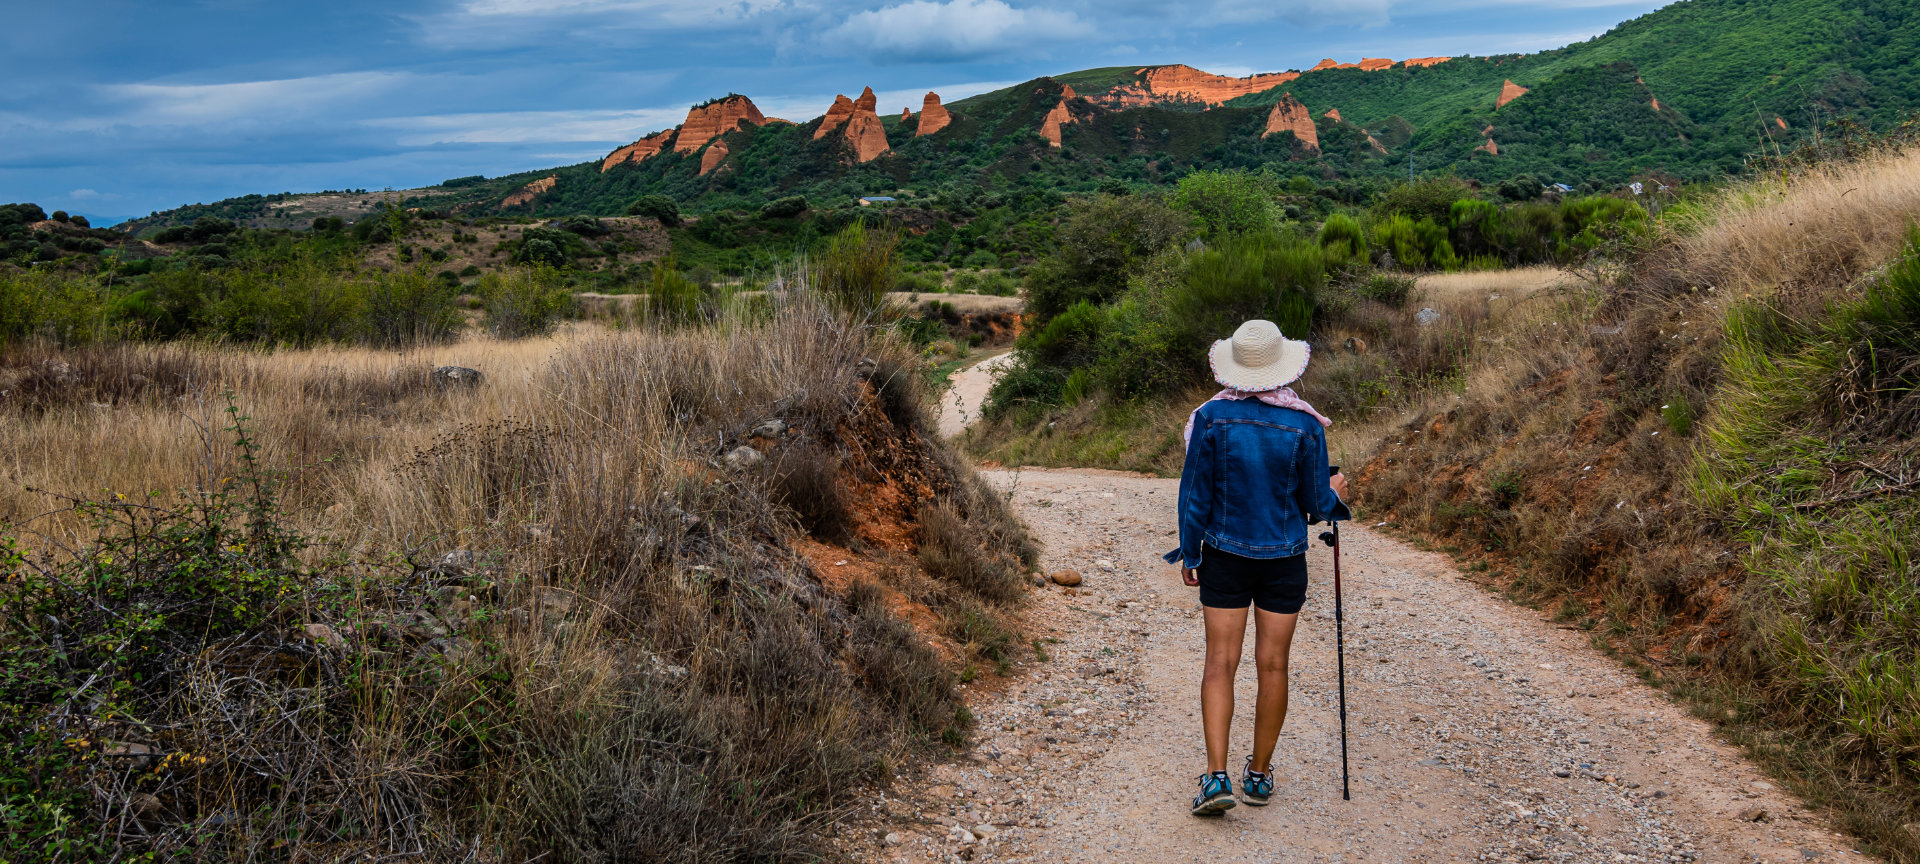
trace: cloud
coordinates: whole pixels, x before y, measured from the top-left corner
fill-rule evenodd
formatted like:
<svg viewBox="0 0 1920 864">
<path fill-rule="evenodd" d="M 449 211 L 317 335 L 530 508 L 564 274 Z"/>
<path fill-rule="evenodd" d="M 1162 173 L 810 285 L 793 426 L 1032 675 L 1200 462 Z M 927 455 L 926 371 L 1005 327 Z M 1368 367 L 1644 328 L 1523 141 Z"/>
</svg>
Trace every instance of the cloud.
<svg viewBox="0 0 1920 864">
<path fill-rule="evenodd" d="M 855 13 L 824 35 L 824 42 L 838 50 L 864 53 L 877 59 L 928 62 L 980 59 L 1084 35 L 1092 29 L 1071 12 L 1015 8 L 1000 0 L 912 0 L 903 4 Z"/>
<path fill-rule="evenodd" d="M 75 189 L 68 193 L 69 198 L 77 200 L 89 200 L 104 197 L 97 191 L 90 188 Z"/>
<path fill-rule="evenodd" d="M 383 118 L 366 121 L 369 126 L 403 130 L 394 143 L 404 147 L 425 147 L 448 144 L 513 144 L 547 142 L 629 142 L 650 130 L 668 128 L 684 120 L 686 108 L 657 108 L 634 110 L 608 110 L 485 112 Z"/>
<path fill-rule="evenodd" d="M 123 104 L 125 110 L 113 119 L 115 123 L 131 125 L 195 125 L 239 120 L 271 122 L 295 116 L 321 114 L 348 103 L 361 101 L 399 87 L 411 76 L 397 72 L 352 72 L 300 78 L 201 85 L 140 83 L 106 85 L 100 89 L 108 98 Z"/>
<path fill-rule="evenodd" d="M 1363 27 L 1382 26 L 1390 22 L 1393 6 L 1404 5 L 1390 0 L 1254 0 L 1216 0 L 1211 17 L 1215 22 L 1250 22 L 1280 19 L 1297 25 L 1314 27 L 1339 25 Z"/>
</svg>

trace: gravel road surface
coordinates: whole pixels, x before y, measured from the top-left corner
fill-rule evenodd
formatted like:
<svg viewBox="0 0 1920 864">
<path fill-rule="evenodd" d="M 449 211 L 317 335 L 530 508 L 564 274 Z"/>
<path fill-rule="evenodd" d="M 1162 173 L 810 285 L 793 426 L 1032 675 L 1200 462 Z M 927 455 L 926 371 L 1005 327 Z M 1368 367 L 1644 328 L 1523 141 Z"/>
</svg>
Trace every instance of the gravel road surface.
<svg viewBox="0 0 1920 864">
<path fill-rule="evenodd" d="M 1025 618 L 1048 657 L 1022 665 L 1007 683 L 969 697 L 979 724 L 975 746 L 955 760 L 912 769 L 864 813 L 837 824 L 840 848 L 858 861 L 1207 862 L 1830 862 L 1866 860 L 1820 816 L 1774 785 L 1698 720 L 1588 645 L 1588 637 L 1493 596 L 1461 576 L 1447 560 L 1360 525 L 1342 528 L 1353 801 L 1341 801 L 1330 553 L 1317 543 L 1309 561 L 1314 581 L 1292 653 L 1292 707 L 1274 760 L 1281 782 L 1269 808 L 1239 807 L 1211 821 L 1188 816 L 1187 805 L 1204 762 L 1197 703 L 1203 639 L 1195 594 L 1159 556 L 1172 546 L 1177 482 L 1095 470 L 990 471 L 1045 544 L 1044 567 L 1083 573 L 1081 587 L 1037 589 Z M 1237 772 L 1250 743 L 1252 644 L 1246 647 L 1231 764 Z"/>
</svg>

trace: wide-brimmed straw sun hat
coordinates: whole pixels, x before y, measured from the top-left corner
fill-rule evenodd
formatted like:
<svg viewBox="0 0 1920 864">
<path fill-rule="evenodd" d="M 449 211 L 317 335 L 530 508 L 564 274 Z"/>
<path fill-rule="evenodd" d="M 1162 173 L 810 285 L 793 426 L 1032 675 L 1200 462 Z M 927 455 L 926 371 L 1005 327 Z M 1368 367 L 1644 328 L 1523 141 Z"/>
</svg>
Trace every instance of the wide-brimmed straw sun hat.
<svg viewBox="0 0 1920 864">
<path fill-rule="evenodd" d="M 1248 392 L 1271 390 L 1294 382 L 1304 373 L 1310 359 L 1310 346 L 1304 341 L 1287 339 L 1274 323 L 1256 318 L 1243 323 L 1230 339 L 1217 340 L 1210 349 L 1209 356 L 1215 379 L 1225 387 Z"/>
</svg>

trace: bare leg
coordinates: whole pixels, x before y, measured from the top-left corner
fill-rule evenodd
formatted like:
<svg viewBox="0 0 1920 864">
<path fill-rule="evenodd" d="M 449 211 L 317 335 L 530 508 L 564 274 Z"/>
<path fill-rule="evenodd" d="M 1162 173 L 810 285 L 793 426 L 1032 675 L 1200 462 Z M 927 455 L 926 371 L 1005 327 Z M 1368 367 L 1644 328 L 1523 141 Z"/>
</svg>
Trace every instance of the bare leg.
<svg viewBox="0 0 1920 864">
<path fill-rule="evenodd" d="M 1241 656 L 1247 618 L 1246 609 L 1223 609 L 1208 607 L 1203 610 L 1206 639 L 1206 657 L 1201 692 L 1201 706 L 1209 772 L 1225 771 L 1234 703 L 1234 678 Z"/>
<path fill-rule="evenodd" d="M 1288 671 L 1291 643 L 1297 622 L 1297 614 L 1282 614 L 1255 609 L 1255 619 L 1258 684 L 1254 730 L 1253 763 L 1255 770 L 1268 771 L 1279 734 L 1283 727 L 1288 705 Z"/>
</svg>

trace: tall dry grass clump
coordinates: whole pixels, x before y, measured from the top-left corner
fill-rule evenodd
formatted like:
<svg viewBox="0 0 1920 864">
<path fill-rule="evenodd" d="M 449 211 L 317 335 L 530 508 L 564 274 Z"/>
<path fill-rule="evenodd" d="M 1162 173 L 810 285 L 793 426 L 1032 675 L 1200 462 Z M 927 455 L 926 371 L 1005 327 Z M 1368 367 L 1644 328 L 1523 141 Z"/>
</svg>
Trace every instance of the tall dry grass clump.
<svg viewBox="0 0 1920 864">
<path fill-rule="evenodd" d="M 1905 241 L 1906 228 L 1920 211 L 1920 149 L 1894 150 L 1859 161 L 1828 162 L 1766 175 L 1730 187 L 1672 221 L 1682 233 L 1673 250 L 1676 274 L 1692 284 L 1734 296 L 1798 285 L 1842 286 L 1897 254 Z"/>
<path fill-rule="evenodd" d="M 429 860 L 811 860 L 810 833 L 924 742 L 961 739 L 970 721 L 953 688 L 970 645 L 992 645 L 1033 552 L 1003 502 L 931 435 L 923 374 L 909 346 L 853 323 L 803 286 L 706 326 L 609 332 L 580 327 L 549 341 L 463 343 L 399 353 L 338 349 L 267 354 L 178 346 L 13 352 L 0 359 L 0 470 L 8 479 L 0 599 L 0 745 L 8 749 L 0 821 L 11 858 L 343 859 L 402 855 Z M 870 561 L 859 576 L 823 572 L 820 558 Z M 451 362 L 483 370 L 477 386 L 434 373 Z M 918 608 L 941 625 L 929 634 L 901 617 Z M 921 569 L 922 547 L 936 548 L 940 569 Z"/>
</svg>

